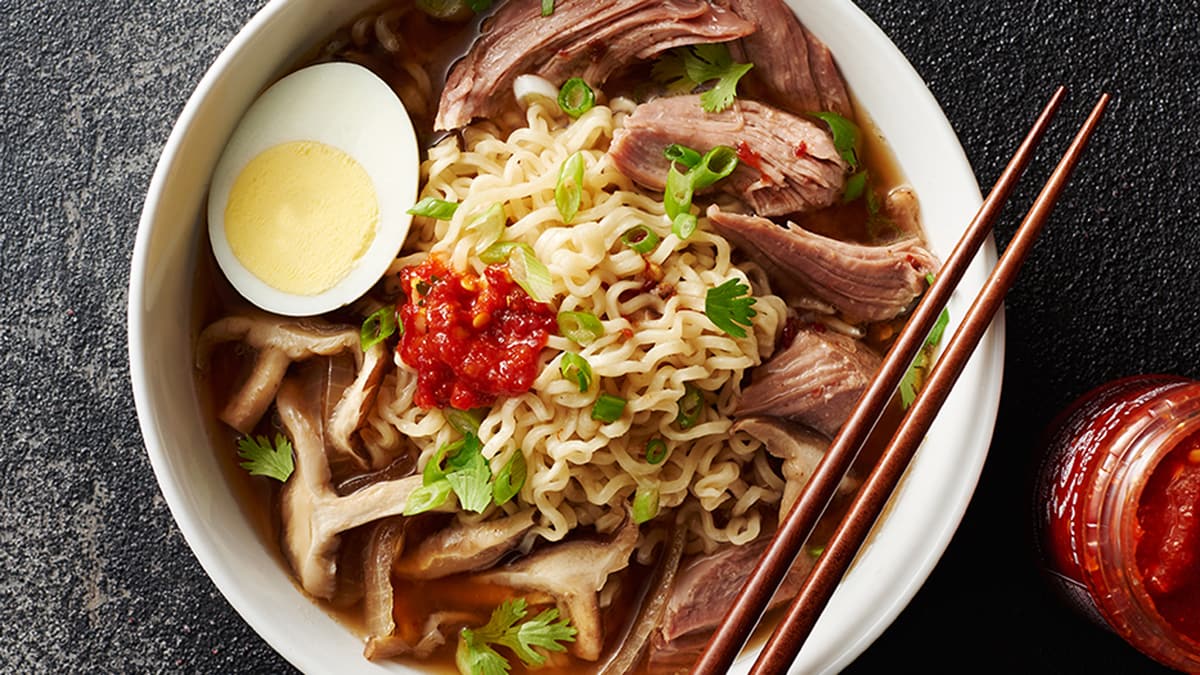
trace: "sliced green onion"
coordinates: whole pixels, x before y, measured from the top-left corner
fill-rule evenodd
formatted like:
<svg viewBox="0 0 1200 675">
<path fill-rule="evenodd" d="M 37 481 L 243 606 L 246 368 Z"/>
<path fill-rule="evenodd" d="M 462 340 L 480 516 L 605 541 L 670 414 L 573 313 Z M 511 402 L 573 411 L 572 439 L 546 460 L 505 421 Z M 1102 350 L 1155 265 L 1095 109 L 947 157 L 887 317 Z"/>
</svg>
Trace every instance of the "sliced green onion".
<svg viewBox="0 0 1200 675">
<path fill-rule="evenodd" d="M 664 440 L 656 437 L 647 441 L 645 448 L 645 458 L 647 462 L 652 465 L 656 465 L 662 463 L 666 458 L 668 453 L 668 449 Z"/>
<path fill-rule="evenodd" d="M 575 381 L 581 393 L 589 389 L 593 378 L 592 369 L 585 358 L 575 353 L 564 352 L 560 364 L 560 372 L 564 378 Z"/>
<path fill-rule="evenodd" d="M 691 180 L 693 191 L 700 191 L 728 176 L 738 167 L 739 163 L 736 151 L 728 146 L 716 146 L 703 156 L 702 160 L 690 170 L 688 175 Z"/>
<path fill-rule="evenodd" d="M 853 202 L 862 197 L 867 187 L 868 179 L 868 173 L 865 169 L 854 174 L 846 180 L 844 193 L 842 199 L 842 204 L 848 204 Z"/>
<path fill-rule="evenodd" d="M 595 104 L 595 95 L 592 89 L 581 77 L 571 77 L 560 88 L 557 101 L 564 113 L 573 118 L 578 118 L 593 108 Z M 545 11 L 545 2 L 543 2 L 543 16 L 546 16 Z M 551 12 L 554 4 L 551 2 Z"/>
<path fill-rule="evenodd" d="M 611 423 L 617 421 L 622 415 L 627 404 L 626 399 L 608 394 L 601 394 L 594 405 L 591 414 L 592 419 L 598 420 L 607 423 Z"/>
<path fill-rule="evenodd" d="M 406 212 L 413 215 L 429 217 L 441 220 L 448 220 L 452 218 L 456 212 L 458 207 L 457 203 L 447 201 L 431 197 L 428 197 L 421 200 Z"/>
<path fill-rule="evenodd" d="M 507 221 L 503 206 L 499 203 L 495 203 L 485 211 L 474 218 L 466 227 L 466 231 L 476 234 L 478 239 L 475 245 L 475 252 L 480 253 L 486 250 L 501 239 L 504 233 Z"/>
<path fill-rule="evenodd" d="M 578 212 L 582 198 L 582 188 L 584 173 L 584 160 L 581 152 L 576 152 L 565 161 L 560 169 L 555 191 L 555 202 L 564 224 L 569 224 Z"/>
<path fill-rule="evenodd" d="M 696 425 L 704 408 L 705 402 L 702 390 L 688 383 L 685 387 L 685 392 L 678 403 L 678 412 L 675 422 L 680 428 L 686 430 Z"/>
<path fill-rule="evenodd" d="M 664 207 L 667 215 L 673 221 L 681 213 L 689 212 L 692 204 L 693 192 L 693 185 L 691 179 L 678 171 L 673 163 L 669 170 L 664 193 Z"/>
<path fill-rule="evenodd" d="M 365 319 L 360 330 L 360 346 L 364 352 L 395 334 L 398 328 L 394 306 L 385 306 L 372 314 Z"/>
<path fill-rule="evenodd" d="M 814 546 L 807 549 L 809 555 L 814 558 L 819 558 L 823 553 L 826 547 L 822 546 Z"/>
<path fill-rule="evenodd" d="M 702 158 L 701 154 L 697 151 L 689 147 L 678 144 L 671 144 L 665 148 L 664 155 L 668 160 L 679 163 L 690 169 L 694 167 L 701 162 Z"/>
<path fill-rule="evenodd" d="M 856 124 L 842 116 L 832 112 L 818 112 L 811 115 L 823 121 L 829 126 L 832 135 L 835 148 L 850 167 L 851 172 L 857 171 L 859 164 L 858 150 L 860 131 Z"/>
<path fill-rule="evenodd" d="M 425 512 L 441 506 L 446 501 L 450 494 L 451 488 L 449 481 L 443 479 L 430 485 L 424 485 L 411 492 L 405 505 L 403 515 L 410 516 Z"/>
<path fill-rule="evenodd" d="M 518 448 L 510 459 L 495 476 L 493 487 L 493 499 L 498 506 L 508 502 L 519 493 L 527 478 L 527 464 L 522 451 Z"/>
<path fill-rule="evenodd" d="M 586 312 L 570 311 L 572 312 L 558 312 L 557 319 L 560 335 L 564 336 L 580 345 L 586 345 L 593 342 L 604 334 L 604 328 L 599 319 L 593 314 Z"/>
<path fill-rule="evenodd" d="M 698 217 L 689 212 L 677 214 L 672 225 L 672 232 L 681 240 L 686 240 L 694 233 L 698 225 Z"/>
<path fill-rule="evenodd" d="M 423 485 L 429 486 L 445 479 L 446 471 L 441 467 L 447 456 L 457 456 L 462 449 L 465 443 L 465 439 L 459 439 L 459 440 L 441 445 L 423 469 Z"/>
<path fill-rule="evenodd" d="M 514 281 L 523 288 L 532 299 L 538 302 L 546 303 L 553 299 L 554 293 L 553 283 L 548 268 L 537 258 L 529 247 L 516 247 L 510 256 L 508 262 L 509 271 Z"/>
<path fill-rule="evenodd" d="M 645 254 L 654 250 L 658 245 L 660 240 L 656 233 L 648 227 L 644 225 L 639 225 L 625 231 L 622 235 L 620 240 L 624 245 L 640 254 Z"/>
<path fill-rule="evenodd" d="M 499 264 L 507 262 L 515 249 L 525 249 L 530 255 L 534 254 L 532 247 L 525 243 L 519 242 L 506 241 L 495 243 L 479 254 L 481 261 L 488 264 Z"/>
<path fill-rule="evenodd" d="M 656 517 L 660 510 L 660 493 L 657 487 L 639 485 L 634 495 L 632 511 L 632 516 L 635 523 L 639 524 L 647 522 Z"/>
<path fill-rule="evenodd" d="M 470 434 L 478 436 L 480 428 L 482 415 L 474 411 L 465 411 L 456 409 L 451 407 L 443 411 L 443 415 L 452 427 L 457 431 L 465 435 Z"/>
<path fill-rule="evenodd" d="M 554 8 L 555 2 L 554 0 L 542 0 L 541 5 L 541 14 L 543 17 L 550 16 L 553 14 L 555 7 Z"/>
</svg>

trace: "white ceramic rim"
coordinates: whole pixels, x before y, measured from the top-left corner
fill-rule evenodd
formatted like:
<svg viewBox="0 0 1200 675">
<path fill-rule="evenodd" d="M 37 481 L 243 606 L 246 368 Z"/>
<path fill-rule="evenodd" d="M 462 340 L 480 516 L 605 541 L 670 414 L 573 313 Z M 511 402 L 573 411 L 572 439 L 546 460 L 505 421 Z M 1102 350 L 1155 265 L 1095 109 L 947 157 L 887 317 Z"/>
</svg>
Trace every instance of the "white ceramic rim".
<svg viewBox="0 0 1200 675">
<path fill-rule="evenodd" d="M 888 515 L 840 588 L 790 672 L 836 672 L 856 658 L 896 617 L 927 577 L 945 549 L 963 515 L 986 457 L 998 406 L 1003 365 L 1003 319 L 999 316 L 968 366 L 934 429 L 889 508 Z M 300 638 L 304 630 L 339 630 L 332 618 L 307 611 L 291 597 L 278 597 L 278 604 L 268 605 L 254 585 L 275 582 L 279 570 L 254 571 L 238 564 L 242 552 L 223 545 L 185 487 L 178 463 L 167 450 L 169 414 L 152 393 L 161 383 L 155 380 L 164 355 L 147 353 L 152 301 L 158 277 L 148 268 L 152 225 L 163 217 L 162 193 L 170 175 L 186 160 L 179 153 L 206 97 L 228 68 L 247 52 L 261 33 L 280 23 L 289 5 L 301 4 L 301 0 L 271 0 L 236 36 L 205 75 L 177 121 L 153 175 L 134 246 L 129 293 L 129 348 L 133 393 L 148 454 L 165 499 L 181 531 L 203 568 L 233 607 L 277 651 L 304 672 L 414 672 L 401 665 L 346 661 L 341 645 L 362 643 L 348 633 L 330 636 L 338 645 L 331 656 L 329 644 Z M 874 51 L 886 68 L 871 96 L 855 83 L 861 72 L 839 55 L 839 62 L 865 108 L 871 111 L 886 136 L 889 125 L 876 113 L 890 100 L 905 100 L 904 115 L 930 122 L 918 144 L 944 168 L 949 181 L 931 188 L 960 196 L 966 202 L 936 218 L 953 217 L 961 230 L 980 201 L 971 168 L 947 120 L 915 71 L 882 31 L 848 0 L 789 1 L 809 28 L 841 56 L 849 49 Z M 963 291 L 951 299 L 952 331 L 967 307 L 971 288 L 979 288 L 997 258 L 991 241 L 964 278 Z M 912 178 L 909 157 L 914 157 L 890 137 L 904 171 Z M 932 248 L 946 254 L 951 243 L 930 228 Z M 751 661 L 744 655 L 732 671 L 747 672 Z M 944 489 L 917 489 L 923 479 Z M 933 214 L 925 212 L 927 228 Z M 917 184 L 919 195 L 929 195 Z"/>
</svg>

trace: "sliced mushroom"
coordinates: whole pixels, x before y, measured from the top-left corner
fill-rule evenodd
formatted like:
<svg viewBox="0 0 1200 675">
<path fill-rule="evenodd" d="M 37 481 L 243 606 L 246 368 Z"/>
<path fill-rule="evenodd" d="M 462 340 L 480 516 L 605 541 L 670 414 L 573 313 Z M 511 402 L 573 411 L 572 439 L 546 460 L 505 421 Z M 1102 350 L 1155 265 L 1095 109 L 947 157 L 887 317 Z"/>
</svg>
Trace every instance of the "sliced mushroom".
<svg viewBox="0 0 1200 675">
<path fill-rule="evenodd" d="M 410 494 L 423 483 L 419 475 L 388 481 L 380 481 L 344 497 L 339 497 L 330 483 L 331 475 L 314 403 L 304 396 L 301 384 L 286 378 L 278 389 L 276 404 L 295 451 L 295 471 L 282 489 L 281 504 L 285 555 L 305 590 L 315 597 L 330 599 L 336 589 L 337 553 L 342 532 L 370 522 L 402 513 Z M 438 510 L 452 510 L 455 502 L 449 501 Z"/>
<path fill-rule="evenodd" d="M 359 330 L 350 326 L 330 324 L 310 319 L 300 320 L 265 316 L 230 316 L 212 323 L 201 332 L 197 346 L 197 366 L 205 370 L 216 346 L 228 342 L 241 342 L 256 350 L 254 368 L 241 387 L 219 414 L 222 421 L 244 434 L 251 433 L 273 401 L 290 364 L 317 356 L 330 356 L 343 352 L 352 353 L 359 374 L 343 394 L 325 428 L 331 447 L 355 460 L 362 468 L 382 468 L 390 458 L 380 456 L 364 457 L 355 447 L 353 436 L 371 407 L 386 364 L 386 349 L 381 342 L 364 353 L 360 346 Z"/>
<path fill-rule="evenodd" d="M 638 526 L 628 517 L 619 530 L 608 540 L 578 540 L 556 543 L 504 567 L 478 575 L 475 580 L 521 589 L 545 592 L 554 597 L 560 610 L 577 630 L 576 639 L 571 648 L 576 657 L 590 661 L 598 660 L 604 644 L 603 628 L 600 619 L 599 591 L 605 586 L 609 576 L 627 566 L 638 538 Z"/>
<path fill-rule="evenodd" d="M 779 510 L 781 518 L 788 513 L 803 487 L 808 481 L 830 444 L 826 438 L 802 426 L 779 418 L 767 417 L 748 417 L 738 420 L 731 428 L 731 432 L 743 431 L 763 443 L 770 454 L 783 460 L 783 473 L 786 483 Z M 838 485 L 838 494 L 848 494 L 858 487 L 859 481 L 847 475 Z"/>
<path fill-rule="evenodd" d="M 499 559 L 519 545 L 524 534 L 533 527 L 533 510 L 529 509 L 514 515 L 491 521 L 469 524 L 456 522 L 424 539 L 415 549 L 395 563 L 393 570 L 397 575 L 412 579 L 435 579 L 463 572 L 485 569 L 495 564 Z"/>
<path fill-rule="evenodd" d="M 454 626 L 479 625 L 481 617 L 468 612 L 445 611 L 432 614 L 426 619 L 421 638 L 413 645 L 402 638 L 394 636 L 382 638 L 369 638 L 364 649 L 365 658 L 375 661 L 393 658 L 404 655 L 411 655 L 421 659 L 429 658 L 437 648 L 445 644 L 447 638 L 444 632 L 447 628 Z"/>
</svg>

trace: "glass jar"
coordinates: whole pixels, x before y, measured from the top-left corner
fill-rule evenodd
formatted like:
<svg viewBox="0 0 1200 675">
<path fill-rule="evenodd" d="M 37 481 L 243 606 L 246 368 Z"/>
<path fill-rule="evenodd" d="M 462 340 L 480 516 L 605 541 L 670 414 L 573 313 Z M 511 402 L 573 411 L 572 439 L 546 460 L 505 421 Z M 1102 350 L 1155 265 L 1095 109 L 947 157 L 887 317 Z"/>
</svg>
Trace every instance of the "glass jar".
<svg viewBox="0 0 1200 675">
<path fill-rule="evenodd" d="M 1177 377 L 1157 375 L 1130 377 L 1107 384 L 1081 397 L 1052 423 L 1035 494 L 1042 560 L 1056 589 L 1086 615 L 1117 633 L 1142 652 L 1168 666 L 1191 672 L 1200 671 L 1200 382 Z"/>
</svg>

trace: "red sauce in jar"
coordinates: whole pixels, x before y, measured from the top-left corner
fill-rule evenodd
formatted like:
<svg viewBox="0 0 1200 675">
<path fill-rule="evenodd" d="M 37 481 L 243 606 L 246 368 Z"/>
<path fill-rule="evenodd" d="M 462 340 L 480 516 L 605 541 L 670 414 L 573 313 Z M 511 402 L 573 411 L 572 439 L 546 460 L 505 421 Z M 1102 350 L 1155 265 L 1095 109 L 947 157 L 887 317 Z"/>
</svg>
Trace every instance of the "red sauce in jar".
<svg viewBox="0 0 1200 675">
<path fill-rule="evenodd" d="M 1144 653 L 1173 668 L 1194 672 L 1200 669 L 1200 383 L 1171 376 L 1139 376 L 1101 386 L 1078 400 L 1052 424 L 1038 486 L 1038 522 L 1043 562 L 1056 589 L 1086 615 L 1114 631 Z"/>
<path fill-rule="evenodd" d="M 408 299 L 398 308 L 404 332 L 397 350 L 404 362 L 416 370 L 419 380 L 413 403 L 423 408 L 451 406 L 464 410 L 491 404 L 498 395 L 515 395 L 528 391 L 537 377 L 539 355 L 556 327 L 556 313 L 548 304 L 536 302 L 513 280 L 505 266 L 493 265 L 486 268 L 482 276 L 454 271 L 435 255 L 420 264 L 402 269 L 399 276 Z"/>
</svg>

